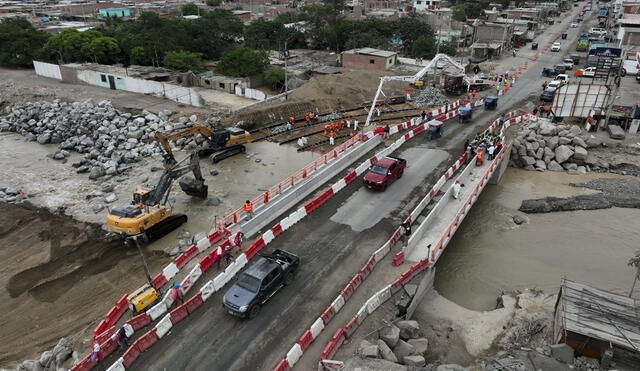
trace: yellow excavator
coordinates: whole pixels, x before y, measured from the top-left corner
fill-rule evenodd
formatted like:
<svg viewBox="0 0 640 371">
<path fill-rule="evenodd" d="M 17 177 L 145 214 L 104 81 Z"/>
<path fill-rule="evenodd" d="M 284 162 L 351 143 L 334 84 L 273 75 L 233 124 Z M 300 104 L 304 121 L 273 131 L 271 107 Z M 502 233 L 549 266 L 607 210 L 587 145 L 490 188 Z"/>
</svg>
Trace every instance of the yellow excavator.
<svg viewBox="0 0 640 371">
<path fill-rule="evenodd" d="M 251 135 L 248 131 L 238 128 L 216 129 L 213 130 L 207 127 L 199 125 L 192 126 L 167 132 L 155 132 L 155 138 L 160 144 L 164 150 L 165 165 L 175 163 L 175 159 L 169 141 L 184 138 L 192 137 L 201 134 L 206 138 L 207 142 L 203 147 L 197 149 L 196 153 L 201 156 L 209 155 L 212 162 L 215 163 L 238 153 L 245 152 L 246 148 L 243 144 L 251 142 Z"/>
<path fill-rule="evenodd" d="M 183 214 L 174 214 L 172 208 L 168 205 L 168 199 L 173 181 L 180 178 L 179 185 L 186 194 L 203 199 L 207 198 L 208 188 L 201 173 L 198 154 L 194 152 L 182 160 L 169 165 L 165 163 L 165 169 L 157 183 L 154 187 L 139 186 L 134 190 L 133 199 L 130 204 L 115 207 L 109 211 L 106 222 L 107 228 L 111 231 L 125 235 L 129 239 L 134 239 L 143 244 L 163 236 L 181 225 L 187 221 L 187 216 Z M 183 176 L 192 171 L 195 178 Z"/>
</svg>

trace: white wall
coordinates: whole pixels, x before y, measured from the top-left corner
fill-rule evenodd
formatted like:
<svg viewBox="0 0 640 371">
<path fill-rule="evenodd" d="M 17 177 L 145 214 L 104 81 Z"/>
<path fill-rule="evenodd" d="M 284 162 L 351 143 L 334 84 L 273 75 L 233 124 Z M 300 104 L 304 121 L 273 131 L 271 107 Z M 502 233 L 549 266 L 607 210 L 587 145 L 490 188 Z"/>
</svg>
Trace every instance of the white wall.
<svg viewBox="0 0 640 371">
<path fill-rule="evenodd" d="M 59 65 L 35 61 L 33 61 L 34 68 L 37 75 L 52 78 L 59 80 L 63 80 L 62 79 L 61 73 Z"/>
</svg>

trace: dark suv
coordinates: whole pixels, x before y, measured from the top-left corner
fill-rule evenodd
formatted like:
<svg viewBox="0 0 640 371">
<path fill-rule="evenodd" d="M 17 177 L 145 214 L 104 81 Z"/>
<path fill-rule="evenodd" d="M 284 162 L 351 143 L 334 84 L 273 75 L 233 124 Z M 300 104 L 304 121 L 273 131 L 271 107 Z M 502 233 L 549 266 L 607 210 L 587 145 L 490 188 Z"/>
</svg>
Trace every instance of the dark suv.
<svg viewBox="0 0 640 371">
<path fill-rule="evenodd" d="M 282 287 L 292 282 L 295 272 L 299 265 L 299 259 L 296 255 L 277 249 L 271 254 L 260 255 L 260 259 L 242 273 L 234 285 L 228 290 L 223 299 L 223 305 L 230 314 L 245 318 L 254 318 L 258 313 L 261 307 Z"/>
</svg>

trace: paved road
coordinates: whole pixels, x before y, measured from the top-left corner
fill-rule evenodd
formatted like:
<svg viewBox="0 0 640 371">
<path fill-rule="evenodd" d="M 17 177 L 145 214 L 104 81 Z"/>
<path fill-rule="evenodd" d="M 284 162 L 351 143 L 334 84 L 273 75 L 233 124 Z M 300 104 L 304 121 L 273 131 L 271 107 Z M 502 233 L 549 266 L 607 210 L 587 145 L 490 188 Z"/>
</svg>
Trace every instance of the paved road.
<svg viewBox="0 0 640 371">
<path fill-rule="evenodd" d="M 302 263 L 295 282 L 282 290 L 267 303 L 257 318 L 250 320 L 240 320 L 229 315 L 221 308 L 221 299 L 225 289 L 214 295 L 202 308 L 172 329 L 171 333 L 138 359 L 134 365 L 135 370 L 269 370 L 286 353 L 297 338 L 317 317 L 374 250 L 387 239 L 406 207 L 423 195 L 427 183 L 433 183 L 461 152 L 464 140 L 487 126 L 500 112 L 519 107 L 526 98 L 535 98 L 540 92 L 540 71 L 542 66 L 559 62 L 563 53 L 548 53 L 535 63 L 530 62 L 531 68 L 522 75 L 514 90 L 501 98 L 498 112 L 477 112 L 470 124 L 447 123 L 446 137 L 427 142 L 422 134 L 407 143 L 397 155 L 408 157 L 410 169 L 404 177 L 382 194 L 372 195 L 363 189 L 360 181 L 354 182 L 330 201 L 273 242 L 268 250 L 280 248 L 300 255 Z"/>
</svg>

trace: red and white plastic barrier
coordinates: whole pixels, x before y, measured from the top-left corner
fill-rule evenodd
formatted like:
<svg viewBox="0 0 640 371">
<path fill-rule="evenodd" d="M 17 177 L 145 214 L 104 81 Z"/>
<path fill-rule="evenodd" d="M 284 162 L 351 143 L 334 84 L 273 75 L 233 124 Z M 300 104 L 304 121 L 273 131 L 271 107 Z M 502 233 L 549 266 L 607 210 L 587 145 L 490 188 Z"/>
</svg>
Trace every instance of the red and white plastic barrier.
<svg viewBox="0 0 640 371">
<path fill-rule="evenodd" d="M 221 273 L 201 287 L 200 292 L 183 304 L 172 310 L 159 321 L 154 328 L 143 335 L 144 341 L 138 342 L 140 338 L 134 342 L 116 362 L 108 370 L 120 370 L 125 369 L 131 365 L 139 355 L 168 333 L 172 325 L 183 319 L 191 313 L 187 308 L 188 304 L 197 297 L 198 306 L 191 304 L 194 310 L 232 279 L 247 263 L 254 256 L 276 237 L 325 203 L 338 192 L 352 182 L 379 159 L 396 150 L 409 139 L 425 130 L 429 123 L 422 123 L 397 140 L 393 144 L 362 163 L 354 170 L 300 208 L 283 219 L 251 244 L 238 258 Z M 153 280 L 162 286 L 176 275 L 179 270 L 183 266 L 196 255 L 194 246 L 200 251 L 201 246 L 207 245 L 200 242 L 193 246 L 171 263 L 160 273 Z M 187 292 L 201 276 L 212 264 L 212 260 L 221 256 L 221 246 L 202 259 L 182 282 L 181 287 L 183 294 Z M 148 323 L 157 319 L 171 308 L 173 302 L 168 291 L 162 301 L 147 311 L 144 318 Z M 460 101 L 456 101 L 447 108 L 440 108 L 438 112 L 449 111 L 443 118 L 449 119 L 454 117 L 459 113 L 456 108 L 460 106 Z M 72 368 L 73 371 L 90 369 L 95 365 L 88 356 Z M 345 301 L 336 300 L 334 309 L 325 311 L 324 318 L 328 321 L 343 305 Z M 375 263 L 375 256 L 371 257 L 365 267 L 360 272 L 366 277 Z M 291 352 L 291 360 L 300 358 L 296 350 Z M 400 125 L 406 127 L 412 127 L 411 121 Z M 393 234 L 399 237 L 399 229 Z M 379 249 L 380 255 L 385 247 Z M 386 253 L 391 247 L 386 247 Z"/>
</svg>

